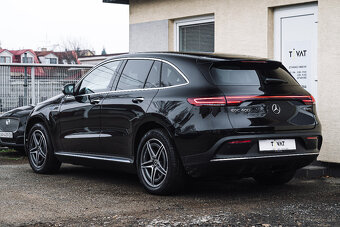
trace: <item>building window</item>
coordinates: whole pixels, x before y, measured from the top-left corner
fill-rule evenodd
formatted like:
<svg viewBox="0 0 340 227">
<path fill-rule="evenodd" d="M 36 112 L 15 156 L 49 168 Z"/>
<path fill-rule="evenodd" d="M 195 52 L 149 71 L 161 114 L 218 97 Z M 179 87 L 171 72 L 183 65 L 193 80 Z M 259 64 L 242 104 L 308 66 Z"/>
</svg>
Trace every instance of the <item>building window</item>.
<svg viewBox="0 0 340 227">
<path fill-rule="evenodd" d="M 0 63 L 11 63 L 11 57 L 7 56 L 0 56 Z"/>
<path fill-rule="evenodd" d="M 33 63 L 33 57 L 26 57 L 26 59 L 23 55 L 22 59 L 22 63 Z"/>
<path fill-rule="evenodd" d="M 176 50 L 182 52 L 214 52 L 214 44 L 215 34 L 214 30 L 215 25 L 213 16 L 208 17 L 201 17 L 175 21 L 175 36 Z"/>
<path fill-rule="evenodd" d="M 57 64 L 57 58 L 50 58 L 48 59 L 50 64 Z"/>
</svg>

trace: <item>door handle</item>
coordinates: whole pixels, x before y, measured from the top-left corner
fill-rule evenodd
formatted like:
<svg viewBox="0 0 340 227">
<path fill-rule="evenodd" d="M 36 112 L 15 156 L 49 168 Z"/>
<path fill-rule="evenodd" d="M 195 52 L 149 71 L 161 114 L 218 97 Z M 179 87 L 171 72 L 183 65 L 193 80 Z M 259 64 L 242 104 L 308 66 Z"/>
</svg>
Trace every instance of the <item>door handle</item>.
<svg viewBox="0 0 340 227">
<path fill-rule="evenodd" d="M 132 101 L 134 103 L 140 103 L 144 101 L 144 98 L 142 97 L 136 97 L 138 98 L 133 98 Z"/>
<path fill-rule="evenodd" d="M 100 103 L 101 99 L 91 99 L 90 102 L 92 104 L 96 104 Z"/>
</svg>

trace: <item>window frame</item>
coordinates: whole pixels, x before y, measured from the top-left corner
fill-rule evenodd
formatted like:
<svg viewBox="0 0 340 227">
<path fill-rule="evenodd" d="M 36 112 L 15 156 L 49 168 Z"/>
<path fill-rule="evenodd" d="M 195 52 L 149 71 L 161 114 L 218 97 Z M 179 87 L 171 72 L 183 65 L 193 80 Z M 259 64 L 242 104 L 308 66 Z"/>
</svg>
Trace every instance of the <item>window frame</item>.
<svg viewBox="0 0 340 227">
<path fill-rule="evenodd" d="M 195 17 L 184 19 L 175 20 L 174 23 L 174 45 L 175 51 L 179 51 L 180 47 L 180 34 L 179 30 L 181 26 L 193 25 L 197 25 L 202 24 L 209 23 L 213 22 L 215 27 L 215 19 L 214 15 L 210 15 L 208 16 L 203 16 Z M 212 52 L 205 52 L 207 53 L 211 53 L 215 52 L 215 44 L 214 46 L 214 51 Z M 214 42 L 216 37 L 214 32 Z"/>
<path fill-rule="evenodd" d="M 50 57 L 52 58 L 47 58 L 49 62 L 49 64 L 58 64 L 58 58 Z M 55 60 L 55 63 L 51 63 L 51 60 Z"/>
<path fill-rule="evenodd" d="M 1 63 L 12 63 L 12 57 L 10 56 L 2 55 L 4 56 L 0 56 L 0 58 L 4 58 L 5 60 L 5 62 L 0 62 Z M 6 61 L 6 59 L 9 59 L 9 62 Z"/>
<path fill-rule="evenodd" d="M 148 78 L 151 71 L 152 67 L 154 64 L 155 60 L 144 59 L 130 58 L 131 59 L 126 59 L 125 63 L 124 61 L 124 66 L 122 68 L 119 72 L 119 74 L 117 82 L 115 85 L 115 90 L 113 91 L 120 91 L 135 90 L 139 90 L 144 89 L 145 84 Z M 143 88 L 127 89 L 117 90 L 119 83 L 121 80 L 121 78 L 125 69 L 127 65 L 130 60 L 138 60 L 151 61 L 152 63 L 150 68 L 146 76 L 145 80 L 143 84 Z M 112 87 L 111 91 L 113 89 Z"/>
<path fill-rule="evenodd" d="M 94 67 L 88 72 L 77 82 L 75 86 L 76 96 L 83 96 L 96 94 L 107 93 L 112 91 L 112 88 L 116 81 L 120 78 L 121 72 L 121 68 L 124 63 L 124 60 L 118 59 L 114 59 L 116 60 L 104 62 L 96 67 Z M 95 92 L 90 94 L 79 94 L 79 91 L 84 79 L 91 74 L 96 70 L 101 67 L 105 65 L 116 61 L 120 61 L 120 62 L 117 67 L 116 72 L 117 70 L 117 74 L 113 81 L 111 80 L 108 87 L 108 91 Z"/>
<path fill-rule="evenodd" d="M 157 58 L 147 57 L 124 57 L 126 58 L 121 58 L 113 59 L 106 61 L 105 61 L 94 67 L 90 70 L 76 83 L 75 87 L 77 92 L 78 92 L 80 86 L 84 78 L 88 75 L 93 71 L 104 64 L 116 61 L 121 61 L 120 65 L 118 69 L 118 73 L 117 77 L 113 83 L 111 85 L 111 91 L 94 93 L 92 94 L 109 93 L 117 93 L 126 92 L 141 91 L 159 89 L 166 89 L 183 86 L 187 85 L 190 83 L 188 79 L 183 72 L 178 69 L 178 67 L 171 63 L 166 60 L 161 59 Z M 148 88 L 139 89 L 123 90 L 116 90 L 116 88 L 120 79 L 122 72 L 125 67 L 127 60 L 147 60 L 158 61 L 162 63 L 166 63 L 172 67 L 183 77 L 186 82 L 182 84 L 171 86 L 166 87 Z M 90 94 L 82 94 L 77 96 L 83 96 L 88 95 Z"/>
</svg>

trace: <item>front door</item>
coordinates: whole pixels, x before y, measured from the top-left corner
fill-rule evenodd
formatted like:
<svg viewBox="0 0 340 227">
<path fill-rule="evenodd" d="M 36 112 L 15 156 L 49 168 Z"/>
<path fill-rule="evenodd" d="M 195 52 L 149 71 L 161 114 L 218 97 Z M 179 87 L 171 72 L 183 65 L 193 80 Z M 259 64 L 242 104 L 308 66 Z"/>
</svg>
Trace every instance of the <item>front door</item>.
<svg viewBox="0 0 340 227">
<path fill-rule="evenodd" d="M 60 139 L 63 151 L 65 152 L 80 153 L 92 153 L 90 154 L 100 153 L 101 148 L 100 144 L 101 122 L 102 103 L 108 91 L 110 91 L 116 77 L 116 71 L 121 61 L 114 61 L 112 62 L 106 63 L 98 67 L 92 71 L 85 77 L 83 79 L 77 87 L 75 96 L 66 96 L 63 101 L 60 110 Z"/>
<path fill-rule="evenodd" d="M 317 99 L 317 20 L 317 4 L 305 4 L 303 5 L 284 7 L 278 8 L 274 10 L 274 55 L 276 60 L 282 61 L 286 67 L 299 83 L 299 84 L 309 92 Z"/>
</svg>

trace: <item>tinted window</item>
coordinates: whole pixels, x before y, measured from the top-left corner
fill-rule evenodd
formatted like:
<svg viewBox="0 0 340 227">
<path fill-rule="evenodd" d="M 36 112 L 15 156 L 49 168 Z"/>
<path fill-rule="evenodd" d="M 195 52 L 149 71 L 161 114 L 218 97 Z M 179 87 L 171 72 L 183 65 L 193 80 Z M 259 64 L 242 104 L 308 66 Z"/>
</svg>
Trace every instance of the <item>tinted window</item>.
<svg viewBox="0 0 340 227">
<path fill-rule="evenodd" d="M 276 63 L 227 63 L 217 65 L 211 68 L 211 74 L 213 82 L 217 85 L 255 85 L 260 86 L 261 82 L 264 84 L 268 84 L 285 85 L 285 84 L 292 85 L 299 85 L 293 78 L 280 64 Z"/>
<path fill-rule="evenodd" d="M 216 85 L 260 85 L 259 77 L 258 76 L 256 71 L 254 70 L 234 70 L 219 68 L 213 68 L 211 73 L 215 76 L 213 78 Z"/>
<path fill-rule="evenodd" d="M 177 70 L 168 64 L 164 63 L 162 63 L 162 67 L 161 82 L 161 87 L 164 87 L 178 85 L 186 83 L 185 79 L 181 76 Z"/>
<path fill-rule="evenodd" d="M 145 81 L 152 65 L 154 61 L 146 60 L 128 60 L 128 61 L 124 69 L 117 86 L 117 90 L 143 89 Z"/>
<path fill-rule="evenodd" d="M 156 61 L 155 61 L 148 76 L 147 80 L 144 87 L 147 88 L 152 88 L 159 87 L 160 83 L 161 64 L 161 62 L 157 61 Z"/>
<path fill-rule="evenodd" d="M 120 61 L 114 61 L 101 66 L 92 71 L 91 73 L 84 78 L 79 89 L 79 94 L 88 94 L 102 92 L 109 91 L 111 88 L 111 84 L 115 79 L 117 75 L 117 69 L 120 63 Z"/>
</svg>

